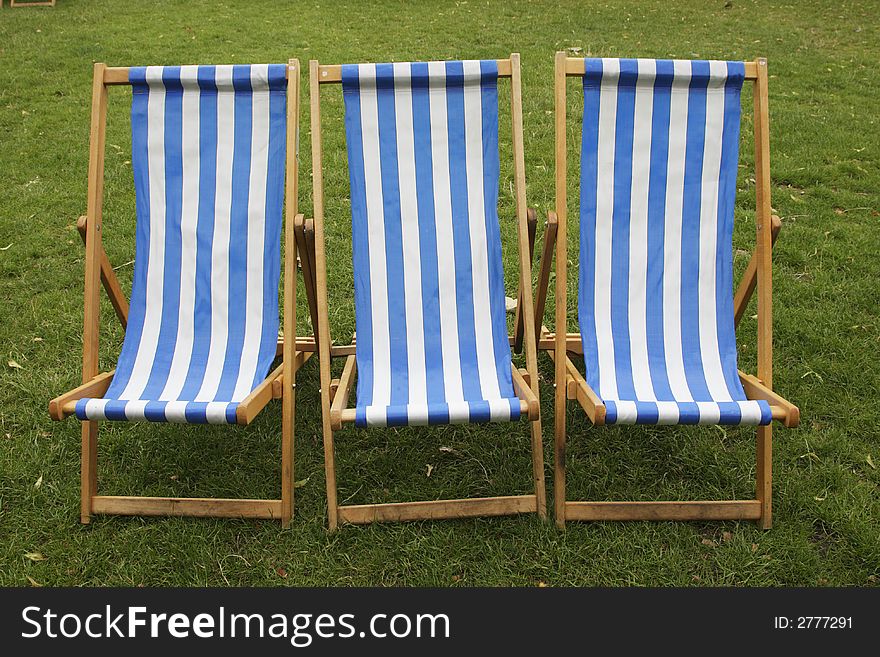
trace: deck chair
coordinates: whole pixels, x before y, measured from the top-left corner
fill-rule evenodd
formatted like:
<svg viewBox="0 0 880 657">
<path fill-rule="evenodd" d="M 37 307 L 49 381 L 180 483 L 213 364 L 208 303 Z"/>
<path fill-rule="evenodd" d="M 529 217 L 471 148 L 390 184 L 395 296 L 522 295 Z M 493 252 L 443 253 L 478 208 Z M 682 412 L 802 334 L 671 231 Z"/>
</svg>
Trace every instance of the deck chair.
<svg viewBox="0 0 880 657">
<path fill-rule="evenodd" d="M 555 516 L 560 528 L 569 520 L 654 520 L 753 519 L 766 529 L 771 525 L 771 421 L 775 419 L 792 428 L 799 423 L 799 409 L 772 391 L 771 248 L 780 225 L 770 208 L 769 146 L 766 61 L 724 62 L 569 58 L 557 52 L 555 72 L 556 136 L 556 212 L 549 215 L 539 282 L 538 300 L 545 298 L 554 241 L 556 261 L 555 334 L 539 328 L 539 344 L 555 361 Z M 566 399 L 576 399 L 594 424 L 744 424 L 757 426 L 757 499 L 733 501 L 567 502 L 565 490 Z M 734 296 L 732 238 L 741 109 L 740 92 L 744 80 L 754 81 L 757 208 L 757 248 Z M 584 98 L 581 168 L 579 285 L 578 300 L 580 333 L 567 333 L 567 265 L 566 78 L 582 78 Z M 758 295 L 757 377 L 738 371 L 735 328 L 756 286 Z M 573 354 L 583 355 L 584 373 L 571 360 Z"/>
<path fill-rule="evenodd" d="M 333 531 L 340 524 L 483 516 L 533 512 L 546 515 L 534 335 L 527 333 L 527 368 L 521 371 L 512 365 L 505 315 L 505 298 L 497 208 L 499 172 L 497 79 L 511 78 L 516 205 L 525 327 L 533 329 L 530 264 L 528 258 L 519 56 L 515 54 L 506 60 L 344 65 L 310 64 L 310 75 L 319 357 L 329 526 Z M 530 421 L 535 494 L 502 497 L 344 506 L 337 503 L 334 433 L 350 422 L 365 428 L 514 420 Z M 331 345 L 328 323 L 320 105 L 320 86 L 333 83 L 342 84 L 351 190 L 356 329 L 353 345 Z M 340 379 L 331 381 L 331 357 L 346 357 Z M 357 400 L 354 408 L 347 405 L 357 372 Z"/>
<path fill-rule="evenodd" d="M 87 216 L 78 223 L 86 246 L 83 385 L 50 401 L 50 415 L 57 421 L 74 414 L 82 423 L 81 521 L 88 524 L 92 514 L 169 515 L 272 518 L 288 525 L 293 511 L 293 424 L 295 371 L 311 353 L 295 349 L 295 250 L 292 221 L 297 206 L 297 139 L 299 96 L 299 64 L 293 59 L 288 65 L 151 67 L 111 68 L 96 63 L 94 73 Z M 282 399 L 282 475 L 280 500 L 256 500 L 124 497 L 97 495 L 97 422 L 107 420 L 248 425 L 273 397 Z M 109 85 L 131 85 L 132 160 L 136 197 L 136 256 L 130 307 L 102 246 L 102 217 L 105 135 Z M 101 282 L 126 332 L 116 370 L 99 374 L 98 357 Z M 285 169 L 287 218 L 285 230 L 284 339 L 279 339 L 278 299 L 282 210 L 285 194 Z M 269 372 L 278 355 L 282 362 Z"/>
</svg>

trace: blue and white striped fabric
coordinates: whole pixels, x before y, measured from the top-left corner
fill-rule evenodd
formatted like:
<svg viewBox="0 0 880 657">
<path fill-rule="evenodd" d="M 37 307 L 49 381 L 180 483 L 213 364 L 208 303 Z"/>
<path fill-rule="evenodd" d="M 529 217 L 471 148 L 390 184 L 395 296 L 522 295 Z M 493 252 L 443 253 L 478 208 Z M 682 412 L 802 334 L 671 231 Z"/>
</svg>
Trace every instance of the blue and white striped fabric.
<svg viewBox="0 0 880 657">
<path fill-rule="evenodd" d="M 140 420 L 201 423 L 235 423 L 238 403 L 264 379 L 276 353 L 280 264 L 280 234 L 286 150 L 286 67 L 282 65 L 132 67 L 132 158 L 136 195 L 136 258 L 128 327 L 113 380 L 104 399 L 79 399 L 75 412 L 80 420 Z"/>
<path fill-rule="evenodd" d="M 497 204 L 499 180 L 497 66 L 495 61 L 444 62 L 344 65 L 342 73 L 352 206 L 358 380 L 356 426 L 414 425 L 510 420 L 519 418 L 520 406 L 512 385 Z"/>
<path fill-rule="evenodd" d="M 738 377 L 733 310 L 732 233 L 738 157 L 741 89 L 745 70 L 742 62 L 586 59 L 581 174 L 581 226 L 579 313 L 587 380 L 606 404 L 607 423 L 679 424 L 768 424 L 772 418 L 766 401 L 748 401 Z"/>
</svg>

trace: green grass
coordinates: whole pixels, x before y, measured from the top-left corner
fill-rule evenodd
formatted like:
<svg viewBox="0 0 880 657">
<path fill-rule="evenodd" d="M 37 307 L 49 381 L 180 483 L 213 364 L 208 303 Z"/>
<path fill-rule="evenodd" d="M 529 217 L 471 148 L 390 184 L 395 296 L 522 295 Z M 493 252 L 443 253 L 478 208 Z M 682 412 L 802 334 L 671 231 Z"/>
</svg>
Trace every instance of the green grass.
<svg viewBox="0 0 880 657">
<path fill-rule="evenodd" d="M 60 1 L 56 9 L 3 9 L 0 17 L 0 272 L 0 585 L 536 585 L 875 585 L 880 574 L 879 413 L 880 207 L 880 79 L 878 6 L 877 2 L 722 2 L 442 2 L 320 3 L 180 1 L 157 4 L 128 0 Z M 542 215 L 553 206 L 552 59 L 564 47 L 590 55 L 770 59 L 773 206 L 785 223 L 775 251 L 775 386 L 803 409 L 800 429 L 774 431 L 774 529 L 764 533 L 750 523 L 572 524 L 563 533 L 533 517 L 367 526 L 327 534 L 316 362 L 299 373 L 296 434 L 298 490 L 295 521 L 288 531 L 269 521 L 96 518 L 90 526 L 79 525 L 79 422 L 51 423 L 46 402 L 79 382 L 84 252 L 73 223 L 85 209 L 91 71 L 94 60 L 112 65 L 284 61 L 291 57 L 337 62 L 496 57 L 522 52 L 528 197 Z M 754 431 L 745 429 L 593 428 L 573 404 L 569 410 L 569 489 L 572 499 L 746 498 L 754 492 Z M 525 423 L 511 426 L 344 432 L 337 437 L 339 496 L 345 503 L 527 493 L 531 474 Z M 275 403 L 246 430 L 105 423 L 100 439 L 100 489 L 109 494 L 277 497 L 280 410 Z M 340 90 L 323 91 L 332 332 L 338 342 L 354 331 L 347 190 Z M 112 89 L 108 132 L 105 241 L 111 261 L 122 266 L 133 258 L 133 209 L 126 90 Z M 751 119 L 745 117 L 735 243 L 740 271 L 753 241 Z M 502 122 L 501 209 L 509 295 L 515 290 L 509 123 Z M 552 423 L 552 367 L 541 355 L 545 450 L 550 482 Z M 100 366 L 113 367 L 122 336 L 105 302 Z M 301 208 L 311 208 L 308 112 L 302 119 Z M 747 317 L 739 334 L 743 370 L 754 368 L 755 322 Z M 577 120 L 570 121 L 572 161 L 577 147 Z M 305 311 L 300 308 L 300 332 L 312 333 Z M 125 286 L 130 284 L 131 265 L 118 269 Z"/>
</svg>

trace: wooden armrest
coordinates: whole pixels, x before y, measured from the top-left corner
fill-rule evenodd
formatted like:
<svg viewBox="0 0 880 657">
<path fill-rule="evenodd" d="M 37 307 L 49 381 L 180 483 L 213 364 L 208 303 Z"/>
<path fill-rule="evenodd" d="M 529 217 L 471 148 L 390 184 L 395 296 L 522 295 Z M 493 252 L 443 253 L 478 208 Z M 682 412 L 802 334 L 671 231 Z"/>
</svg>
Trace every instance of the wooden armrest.
<svg viewBox="0 0 880 657">
<path fill-rule="evenodd" d="M 101 398 L 106 392 L 113 378 L 115 370 L 99 374 L 87 382 L 51 400 L 49 404 L 49 415 L 54 420 L 62 420 L 74 413 L 77 400 L 84 398 Z"/>
<path fill-rule="evenodd" d="M 514 386 L 516 393 L 520 400 L 526 404 L 528 420 L 537 420 L 540 416 L 540 407 L 538 399 L 530 387 L 526 382 L 524 376 L 525 370 L 521 371 L 514 365 L 512 365 L 512 377 Z"/>
<path fill-rule="evenodd" d="M 764 400 L 770 403 L 773 419 L 782 421 L 787 428 L 794 428 L 799 425 L 800 415 L 798 407 L 765 386 L 761 380 L 756 377 L 739 371 L 739 376 L 748 400 Z"/>
</svg>

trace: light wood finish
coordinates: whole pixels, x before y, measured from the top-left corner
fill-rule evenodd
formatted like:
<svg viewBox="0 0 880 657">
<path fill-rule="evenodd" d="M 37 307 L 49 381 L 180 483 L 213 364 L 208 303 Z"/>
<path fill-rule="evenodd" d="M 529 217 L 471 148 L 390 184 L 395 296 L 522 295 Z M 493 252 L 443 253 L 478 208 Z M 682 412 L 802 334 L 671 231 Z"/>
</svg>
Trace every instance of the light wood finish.
<svg viewBox="0 0 880 657">
<path fill-rule="evenodd" d="M 55 7 L 56 0 L 33 0 L 24 2 L 21 0 L 10 0 L 10 8 L 37 7 Z"/>
<path fill-rule="evenodd" d="M 564 389 L 566 397 L 577 401 L 595 426 L 600 426 L 605 424 L 606 407 L 598 395 L 587 382 L 576 366 L 567 355 L 564 355 L 566 375 Z M 554 351 L 548 352 L 554 362 L 557 356 Z"/>
<path fill-rule="evenodd" d="M 762 58 L 755 62 L 757 68 L 754 95 L 755 172 L 756 188 L 757 274 L 758 320 L 757 376 L 768 388 L 773 389 L 772 354 L 772 262 L 771 186 L 769 162 L 769 121 L 767 61 Z M 772 427 L 768 425 L 758 429 L 757 441 L 756 494 L 762 505 L 761 528 L 768 529 L 772 526 Z"/>
<path fill-rule="evenodd" d="M 521 402 L 525 402 L 527 410 L 526 412 L 529 420 L 537 420 L 540 416 L 540 406 L 538 398 L 534 393 L 527 380 L 530 376 L 526 370 L 520 370 L 514 365 L 512 368 L 512 378 L 515 391 Z"/>
<path fill-rule="evenodd" d="M 799 425 L 800 413 L 797 407 L 766 386 L 756 377 L 739 371 L 739 377 L 748 399 L 757 400 L 765 400 L 770 404 L 774 419 L 783 421 L 784 425 L 789 428 L 794 428 Z"/>
<path fill-rule="evenodd" d="M 352 355 L 347 357 L 344 366 L 331 406 L 330 414 L 331 420 L 331 426 L 334 431 L 341 429 L 342 425 L 341 415 L 343 410 L 347 408 L 351 390 L 353 385 L 356 371 L 356 356 Z"/>
<path fill-rule="evenodd" d="M 238 499 L 154 497 L 110 496 L 95 496 L 92 501 L 94 514 L 102 514 L 147 516 L 175 516 L 274 519 L 282 519 L 282 502 L 278 500 L 260 500 Z"/>
<path fill-rule="evenodd" d="M 554 359 L 555 384 L 554 397 L 554 501 L 556 525 L 561 528 L 565 527 L 566 514 L 565 499 L 566 420 L 567 376 L 566 367 L 567 301 L 566 297 L 567 275 L 567 152 L 566 128 L 567 124 L 566 79 L 567 59 L 564 52 L 556 52 L 554 78 L 555 179 L 556 212 L 557 220 L 556 243 L 555 330 Z"/>
<path fill-rule="evenodd" d="M 96 62 L 94 69 L 92 92 L 92 111 L 90 131 L 90 145 L 85 256 L 84 312 L 82 377 L 83 384 L 89 381 L 98 374 L 99 337 L 100 325 L 100 279 L 102 244 L 102 218 L 107 105 L 107 90 L 103 84 L 104 64 Z M 90 523 L 92 497 L 97 493 L 97 424 L 91 421 L 83 422 L 81 440 L 81 522 Z"/>
<path fill-rule="evenodd" d="M 326 271 L 320 94 L 320 84 L 341 82 L 341 65 L 322 65 L 313 60 L 310 64 L 311 123 L 313 172 L 315 279 L 318 321 L 316 340 L 320 357 L 322 418 L 328 509 L 328 527 L 333 532 L 340 522 L 370 522 L 376 520 L 399 520 L 477 515 L 494 515 L 500 513 L 536 512 L 542 517 L 546 517 L 546 500 L 539 406 L 536 343 L 528 230 L 528 209 L 526 204 L 524 152 L 522 132 L 521 78 L 519 54 L 514 54 L 507 60 L 498 60 L 499 75 L 511 77 L 511 103 L 515 186 L 520 264 L 520 298 L 518 310 L 523 320 L 523 339 L 526 349 L 526 375 L 515 370 L 514 379 L 519 379 L 521 414 L 530 418 L 534 495 L 511 499 L 521 500 L 510 504 L 474 500 L 374 505 L 347 507 L 338 505 L 336 484 L 334 432 L 355 419 L 356 409 L 347 407 L 350 389 L 355 375 L 355 345 L 331 345 L 328 314 Z M 347 356 L 346 363 L 331 400 L 330 358 Z"/>
<path fill-rule="evenodd" d="M 511 342 L 514 352 L 518 354 L 522 352 L 524 333 L 524 327 L 522 311 L 523 301 L 523 290 L 520 284 L 517 295 L 517 301 L 514 325 L 514 336 Z M 534 257 L 534 250 L 537 226 L 537 214 L 535 208 L 528 208 L 527 212 L 528 246 L 529 262 L 531 267 Z"/>
<path fill-rule="evenodd" d="M 102 398 L 114 377 L 115 369 L 98 375 L 74 389 L 62 394 L 49 402 L 49 416 L 54 420 L 62 420 L 74 412 L 77 400 L 84 398 Z"/>
<path fill-rule="evenodd" d="M 304 285 L 313 331 L 317 330 L 318 317 L 316 292 L 314 240 L 314 219 L 305 219 L 301 214 L 296 217 L 294 232 L 300 264 L 303 273 Z"/>
<path fill-rule="evenodd" d="M 341 83 L 342 79 L 342 64 L 334 64 L 330 65 L 318 65 L 317 78 L 320 84 L 335 83 Z M 512 63 L 512 59 L 504 59 L 496 60 L 498 68 L 498 75 L 500 78 L 511 77 Z"/>
<path fill-rule="evenodd" d="M 538 280 L 537 296 L 535 304 L 535 316 L 536 334 L 540 335 L 543 322 L 548 291 L 549 287 L 550 269 L 553 257 L 553 252 L 555 248 L 558 225 L 558 219 L 555 212 L 550 211 L 546 222 Z"/>
<path fill-rule="evenodd" d="M 102 245 L 100 252 L 100 274 L 101 282 L 123 329 L 127 328 L 127 322 L 129 305 L 113 268 Z M 84 243 L 86 243 L 86 230 L 87 218 L 84 214 L 77 219 L 77 229 Z"/>
<path fill-rule="evenodd" d="M 533 395 L 537 399 L 539 395 L 538 383 L 535 323 L 531 269 L 531 258 L 529 246 L 523 131 L 521 73 L 520 53 L 512 53 L 510 57 L 512 137 L 514 164 L 514 183 L 518 229 L 518 242 L 520 266 L 520 288 L 522 292 L 525 349 L 526 353 L 526 365 Z M 544 477 L 543 446 L 541 422 L 538 409 L 538 416 L 529 415 L 534 488 L 538 505 L 538 514 L 542 519 L 546 517 L 546 489 Z"/>
<path fill-rule="evenodd" d="M 564 527 L 566 518 L 585 520 L 614 519 L 756 519 L 762 528 L 770 528 L 772 521 L 772 429 L 770 425 L 757 428 L 756 500 L 729 502 L 565 502 L 565 407 L 567 398 L 577 399 L 595 425 L 604 422 L 604 407 L 598 396 L 589 386 L 568 357 L 568 353 L 583 353 L 579 335 L 567 333 L 566 279 L 567 250 L 566 95 L 566 77 L 584 75 L 584 59 L 567 57 L 559 51 L 555 64 L 556 200 L 558 223 L 556 238 L 556 333 L 542 332 L 537 346 L 548 351 L 555 362 L 555 466 L 554 475 L 557 525 Z M 798 426 L 799 409 L 772 390 L 772 248 L 781 226 L 780 218 L 771 216 L 769 158 L 769 125 L 766 59 L 745 63 L 746 79 L 754 81 L 754 115 L 757 204 L 756 221 L 757 246 L 734 297 L 735 324 L 739 322 L 754 291 L 758 293 L 758 377 L 739 373 L 748 398 L 766 400 L 770 405 L 773 419 L 782 421 L 789 427 Z M 538 295 L 540 299 L 545 271 L 549 272 L 549 253 L 546 248 L 542 258 Z"/>
<path fill-rule="evenodd" d="M 746 311 L 757 284 L 757 276 L 759 255 L 756 249 L 752 254 L 734 297 L 734 324 L 737 328 Z M 771 247 L 776 241 L 781 228 L 781 219 L 775 215 L 771 217 Z"/>
<path fill-rule="evenodd" d="M 711 520 L 759 520 L 761 512 L 760 503 L 756 500 L 749 500 L 735 501 L 659 501 L 637 502 L 565 502 L 566 518 L 570 520 L 593 521 L 654 521 L 669 520 L 688 521 Z"/>
<path fill-rule="evenodd" d="M 273 392 L 276 380 L 281 382 L 284 370 L 284 364 L 277 367 L 248 395 L 241 401 L 236 409 L 236 424 L 244 426 L 250 424 L 264 407 L 274 398 Z"/>
<path fill-rule="evenodd" d="M 298 213 L 299 118 L 300 96 L 300 65 L 298 59 L 289 59 L 287 70 L 288 83 L 287 88 L 287 131 L 285 201 L 286 205 L 284 237 L 285 243 L 283 293 L 284 297 L 283 331 L 284 337 L 282 367 L 282 445 L 281 488 L 281 521 L 284 528 L 289 527 L 294 511 L 295 433 L 294 429 L 296 358 L 296 273 L 297 251 L 294 233 L 296 222 L 303 216 Z"/>
<path fill-rule="evenodd" d="M 287 69 L 288 84 L 286 209 L 288 218 L 285 231 L 285 340 L 278 342 L 276 355 L 283 354 L 283 362 L 238 406 L 236 419 L 239 424 L 249 424 L 271 398 L 282 398 L 282 500 L 225 500 L 97 496 L 97 452 L 98 422 L 82 421 L 81 464 L 81 522 L 88 523 L 93 513 L 112 513 L 144 515 L 182 515 L 280 518 L 287 527 L 293 512 L 293 415 L 295 371 L 311 355 L 296 351 L 295 320 L 295 262 L 296 254 L 293 231 L 298 179 L 296 149 L 298 140 L 299 92 L 299 63 L 290 59 Z M 104 396 L 114 372 L 97 375 L 100 322 L 100 290 L 102 284 L 123 327 L 127 325 L 128 305 L 102 244 L 102 216 L 108 85 L 129 84 L 128 68 L 109 68 L 98 62 L 94 67 L 88 184 L 87 215 L 78 220 L 77 227 L 85 243 L 85 271 L 83 357 L 83 385 L 50 401 L 50 415 L 56 420 L 73 413 L 77 399 Z"/>
<path fill-rule="evenodd" d="M 317 60 L 310 60 L 310 100 L 312 164 L 315 246 L 315 272 L 318 320 L 316 339 L 319 346 L 320 387 L 326 488 L 328 509 L 328 527 L 333 532 L 338 527 L 338 511 L 335 466 L 335 453 L 333 432 L 330 415 L 330 361 L 331 357 L 329 328 L 324 223 L 323 171 L 320 102 L 320 66 Z"/>
<path fill-rule="evenodd" d="M 353 524 L 365 524 L 375 522 L 413 521 L 495 516 L 537 512 L 537 501 L 535 495 L 514 496 L 447 500 L 378 504 L 339 506 L 339 517 L 341 522 Z"/>
</svg>

